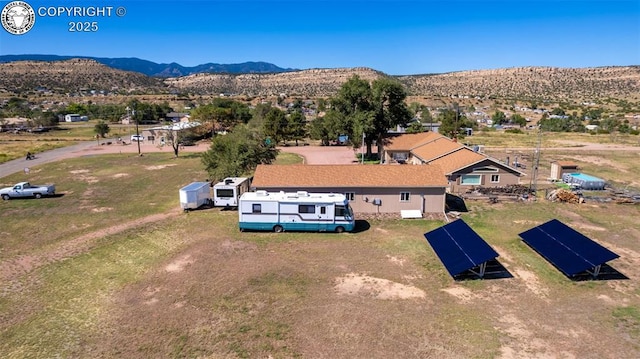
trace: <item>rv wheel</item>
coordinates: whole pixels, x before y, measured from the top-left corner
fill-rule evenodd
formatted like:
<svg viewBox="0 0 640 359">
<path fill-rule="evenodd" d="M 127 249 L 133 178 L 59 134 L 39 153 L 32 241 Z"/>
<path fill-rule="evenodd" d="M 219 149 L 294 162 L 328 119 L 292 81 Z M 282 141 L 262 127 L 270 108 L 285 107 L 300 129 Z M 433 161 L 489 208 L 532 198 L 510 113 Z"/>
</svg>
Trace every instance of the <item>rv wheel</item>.
<svg viewBox="0 0 640 359">
<path fill-rule="evenodd" d="M 275 231 L 273 232 L 279 233 L 283 232 L 283 227 L 279 225 L 275 225 L 277 226 L 274 226 L 273 230 Z"/>
<path fill-rule="evenodd" d="M 339 227 L 336 227 L 335 231 L 336 233 L 340 233 L 344 232 L 344 228 L 341 226 L 337 226 Z"/>
</svg>

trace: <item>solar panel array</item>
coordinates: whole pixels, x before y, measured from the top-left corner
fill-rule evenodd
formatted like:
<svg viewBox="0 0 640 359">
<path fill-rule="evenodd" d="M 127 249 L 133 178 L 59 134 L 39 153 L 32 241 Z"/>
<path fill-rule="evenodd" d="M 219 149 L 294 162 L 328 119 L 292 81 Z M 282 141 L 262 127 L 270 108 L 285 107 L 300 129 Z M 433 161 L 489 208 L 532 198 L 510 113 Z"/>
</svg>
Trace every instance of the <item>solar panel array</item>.
<svg viewBox="0 0 640 359">
<path fill-rule="evenodd" d="M 462 220 L 460 219 L 426 233 L 424 235 L 445 267 L 452 277 L 456 276 L 474 268 L 485 264 L 486 262 L 496 258 L 500 255 L 492 248 L 474 231 Z"/>
<path fill-rule="evenodd" d="M 526 243 L 566 275 L 570 277 L 586 271 L 595 270 L 593 274 L 597 276 L 600 266 L 608 261 L 619 258 L 617 254 L 600 245 L 582 234 L 556 219 L 555 219 L 521 233 L 519 235 L 523 240 Z"/>
</svg>

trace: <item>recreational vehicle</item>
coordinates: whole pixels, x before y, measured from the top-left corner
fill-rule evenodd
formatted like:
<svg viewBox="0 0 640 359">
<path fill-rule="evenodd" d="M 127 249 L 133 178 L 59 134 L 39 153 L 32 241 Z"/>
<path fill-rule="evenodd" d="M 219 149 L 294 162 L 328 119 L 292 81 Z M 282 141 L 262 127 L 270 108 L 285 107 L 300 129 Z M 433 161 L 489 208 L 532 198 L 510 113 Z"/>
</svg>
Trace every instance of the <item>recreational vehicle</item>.
<svg viewBox="0 0 640 359">
<path fill-rule="evenodd" d="M 240 177 L 229 177 L 214 185 L 213 191 L 214 193 L 214 206 L 219 207 L 238 207 L 238 201 L 241 195 L 249 190 L 250 182 L 248 178 Z"/>
<path fill-rule="evenodd" d="M 302 191 L 294 193 L 258 191 L 254 192 L 246 192 L 241 196 L 238 209 L 239 217 L 239 230 L 262 230 L 280 232 L 287 230 L 296 231 L 331 231 L 336 232 L 353 231 L 355 222 L 352 210 L 347 199 L 343 194 L 325 193 L 310 193 Z"/>
</svg>

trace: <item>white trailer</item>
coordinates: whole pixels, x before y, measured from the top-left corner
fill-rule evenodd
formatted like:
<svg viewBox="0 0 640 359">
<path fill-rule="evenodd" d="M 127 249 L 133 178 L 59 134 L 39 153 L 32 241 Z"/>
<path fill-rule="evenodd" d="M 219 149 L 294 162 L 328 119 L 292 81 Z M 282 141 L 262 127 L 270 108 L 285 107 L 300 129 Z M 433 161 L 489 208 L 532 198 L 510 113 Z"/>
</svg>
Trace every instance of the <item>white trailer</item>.
<svg viewBox="0 0 640 359">
<path fill-rule="evenodd" d="M 193 182 L 179 190 L 179 195 L 181 208 L 186 211 L 193 209 L 197 209 L 203 205 L 210 203 L 211 199 L 210 186 L 210 182 Z"/>
<path fill-rule="evenodd" d="M 229 177 L 214 185 L 213 192 L 214 206 L 219 207 L 238 207 L 239 199 L 243 193 L 248 192 L 250 184 L 249 178 L 241 177 Z"/>
<path fill-rule="evenodd" d="M 254 192 L 246 192 L 241 196 L 238 209 L 239 217 L 239 231 L 250 230 L 262 230 L 280 232 L 287 230 L 298 231 L 331 231 L 336 232 L 353 231 L 355 224 L 353 212 L 346 197 L 342 194 L 326 193 L 309 193 L 301 190 L 295 193 L 258 191 Z"/>
</svg>

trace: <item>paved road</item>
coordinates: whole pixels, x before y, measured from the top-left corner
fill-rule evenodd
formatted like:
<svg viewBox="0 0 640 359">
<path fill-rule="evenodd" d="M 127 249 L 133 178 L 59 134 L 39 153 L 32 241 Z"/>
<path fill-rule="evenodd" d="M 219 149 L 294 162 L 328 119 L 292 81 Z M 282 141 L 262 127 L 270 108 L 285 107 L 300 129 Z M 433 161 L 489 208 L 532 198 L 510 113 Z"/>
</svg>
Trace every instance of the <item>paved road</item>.
<svg viewBox="0 0 640 359">
<path fill-rule="evenodd" d="M 36 158 L 32 160 L 27 160 L 23 157 L 15 160 L 10 161 L 0 164 L 0 178 L 10 175 L 14 173 L 24 171 L 25 168 L 31 167 L 46 163 L 57 161 L 66 158 L 75 157 L 80 153 L 96 145 L 96 142 L 91 141 L 52 150 L 36 154 Z"/>
</svg>

